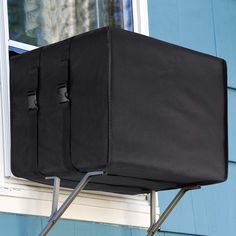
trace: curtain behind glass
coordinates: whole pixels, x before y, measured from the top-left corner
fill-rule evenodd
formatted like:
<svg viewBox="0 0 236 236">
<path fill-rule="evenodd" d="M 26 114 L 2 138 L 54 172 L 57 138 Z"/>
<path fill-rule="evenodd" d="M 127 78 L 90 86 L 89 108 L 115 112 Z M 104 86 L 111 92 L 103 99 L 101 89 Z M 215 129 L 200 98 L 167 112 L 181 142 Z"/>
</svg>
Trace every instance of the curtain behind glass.
<svg viewBox="0 0 236 236">
<path fill-rule="evenodd" d="M 34 45 L 41 46 L 56 42 L 75 35 L 94 29 L 106 26 L 111 26 L 121 28 L 128 30 L 132 30 L 132 8 L 131 0 L 8 0 L 9 27 L 10 33 L 10 39 Z"/>
</svg>

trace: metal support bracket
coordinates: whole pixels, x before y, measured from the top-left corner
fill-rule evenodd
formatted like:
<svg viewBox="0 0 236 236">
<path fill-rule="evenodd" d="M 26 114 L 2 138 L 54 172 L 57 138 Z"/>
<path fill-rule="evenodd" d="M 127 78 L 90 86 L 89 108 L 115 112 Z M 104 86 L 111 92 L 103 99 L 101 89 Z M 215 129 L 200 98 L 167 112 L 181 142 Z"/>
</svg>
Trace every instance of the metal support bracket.
<svg viewBox="0 0 236 236">
<path fill-rule="evenodd" d="M 185 187 L 180 190 L 171 202 L 163 213 L 159 218 L 157 222 L 156 219 L 156 196 L 155 191 L 152 191 L 150 194 L 150 219 L 151 223 L 149 228 L 148 231 L 148 236 L 154 236 L 154 235 L 160 228 L 160 227 L 169 215 L 179 202 L 185 194 L 187 191 L 192 190 L 200 189 L 202 187 L 198 186 L 191 186 L 189 187 Z"/>
<path fill-rule="evenodd" d="M 54 179 L 54 188 L 53 195 L 52 212 L 47 224 L 39 235 L 40 236 L 46 236 L 51 229 L 62 215 L 71 204 L 76 197 L 92 178 L 91 177 L 104 175 L 104 171 L 98 171 L 94 172 L 89 172 L 84 175 L 84 176 L 64 202 L 59 209 L 57 209 L 58 205 L 59 190 L 60 184 L 60 179 L 57 177 L 49 177 L 49 179 Z"/>
<path fill-rule="evenodd" d="M 156 206 L 157 208 L 156 199 L 156 191 L 152 191 L 150 194 L 150 225 L 152 225 L 156 223 Z"/>
<path fill-rule="evenodd" d="M 58 207 L 59 194 L 60 186 L 60 178 L 59 178 L 55 176 L 51 177 L 47 177 L 44 179 L 49 180 L 53 180 L 54 182 L 53 192 L 52 205 L 51 215 L 50 217 L 57 211 Z"/>
</svg>

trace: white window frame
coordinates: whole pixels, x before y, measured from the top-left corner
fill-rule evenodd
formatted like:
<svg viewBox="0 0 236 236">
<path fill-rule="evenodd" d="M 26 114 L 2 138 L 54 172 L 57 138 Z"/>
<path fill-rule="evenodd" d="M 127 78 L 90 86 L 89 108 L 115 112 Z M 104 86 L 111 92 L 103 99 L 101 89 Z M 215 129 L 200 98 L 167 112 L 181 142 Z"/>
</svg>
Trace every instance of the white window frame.
<svg viewBox="0 0 236 236">
<path fill-rule="evenodd" d="M 0 202 L 0 211 L 6 212 L 44 216 L 49 216 L 51 207 L 51 187 L 46 186 L 22 179 L 14 177 L 11 172 L 10 165 L 10 107 L 9 72 L 9 58 L 8 54 L 9 46 L 29 51 L 38 47 L 15 41 L 9 39 L 8 21 L 7 0 L 0 0 L 0 85 L 1 89 L 0 93 Z M 131 196 L 97 192 L 83 191 L 80 196 L 80 200 L 76 199 L 72 205 L 63 216 L 63 218 L 84 220 L 116 224 L 144 227 L 148 227 L 150 223 L 149 218 L 149 204 L 146 195 L 141 195 Z M 148 15 L 147 0 L 132 0 L 133 8 L 133 13 L 134 31 L 143 34 L 148 35 Z M 62 189 L 59 202 L 62 202 L 68 194 L 68 190 Z M 159 207 L 157 213 L 159 217 Z"/>
<path fill-rule="evenodd" d="M 148 12 L 148 0 L 132 0 L 133 18 L 133 20 L 134 32 L 139 33 L 144 35 L 149 36 L 149 29 Z"/>
</svg>

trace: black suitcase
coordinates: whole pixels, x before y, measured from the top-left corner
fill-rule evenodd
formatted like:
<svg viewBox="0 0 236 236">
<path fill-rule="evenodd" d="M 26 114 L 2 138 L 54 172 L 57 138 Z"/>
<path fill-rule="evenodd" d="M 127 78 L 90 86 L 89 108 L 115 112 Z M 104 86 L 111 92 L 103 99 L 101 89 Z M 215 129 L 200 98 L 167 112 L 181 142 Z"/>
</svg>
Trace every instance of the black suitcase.
<svg viewBox="0 0 236 236">
<path fill-rule="evenodd" d="M 163 190 L 198 184 L 203 185 L 221 182 L 227 178 L 227 81 L 226 64 L 224 60 L 137 34 L 118 29 L 102 28 L 14 57 L 10 60 L 11 94 L 11 166 L 13 175 L 48 184 L 44 176 L 57 176 L 61 178 L 63 187 L 74 187 L 85 173 L 91 171 L 104 170 L 108 175 L 93 178 L 87 189 L 133 194 L 150 192 L 150 190 Z"/>
</svg>

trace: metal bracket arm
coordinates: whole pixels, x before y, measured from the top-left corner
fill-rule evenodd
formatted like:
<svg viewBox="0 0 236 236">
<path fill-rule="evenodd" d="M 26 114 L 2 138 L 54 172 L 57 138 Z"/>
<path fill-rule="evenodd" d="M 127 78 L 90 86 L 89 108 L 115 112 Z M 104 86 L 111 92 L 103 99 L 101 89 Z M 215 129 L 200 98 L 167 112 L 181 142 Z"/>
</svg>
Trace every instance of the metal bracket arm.
<svg viewBox="0 0 236 236">
<path fill-rule="evenodd" d="M 151 207 L 150 212 L 151 225 L 148 230 L 148 236 L 153 236 L 160 228 L 160 227 L 169 215 L 179 202 L 185 194 L 187 191 L 192 190 L 200 189 L 200 186 L 192 186 L 190 187 L 186 187 L 182 188 L 171 202 L 163 213 L 160 217 L 156 223 L 155 221 L 155 217 L 156 213 L 155 212 L 156 205 L 155 198 L 156 200 L 154 193 L 156 193 L 152 191 L 151 195 L 151 199 L 150 203 Z"/>
<path fill-rule="evenodd" d="M 39 235 L 40 236 L 46 236 L 50 230 L 57 221 L 71 204 L 76 197 L 87 184 L 91 179 L 92 177 L 97 176 L 103 175 L 105 173 L 102 171 L 99 171 L 95 172 L 88 172 L 87 175 L 86 173 L 82 179 L 68 197 L 58 210 L 57 209 L 58 198 L 59 188 L 60 181 L 58 181 L 58 178 L 53 177 L 54 181 L 54 191 L 53 196 L 52 213 L 50 218 L 49 219 L 47 224 L 43 230 Z"/>
<path fill-rule="evenodd" d="M 53 192 L 52 205 L 51 215 L 50 217 L 57 211 L 58 207 L 59 194 L 60 186 L 60 178 L 59 178 L 55 176 L 51 177 L 47 177 L 44 179 L 49 180 L 53 180 L 54 182 Z"/>
</svg>

